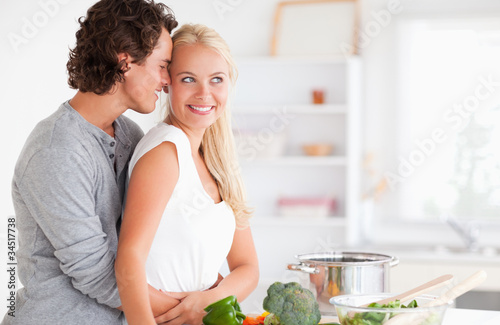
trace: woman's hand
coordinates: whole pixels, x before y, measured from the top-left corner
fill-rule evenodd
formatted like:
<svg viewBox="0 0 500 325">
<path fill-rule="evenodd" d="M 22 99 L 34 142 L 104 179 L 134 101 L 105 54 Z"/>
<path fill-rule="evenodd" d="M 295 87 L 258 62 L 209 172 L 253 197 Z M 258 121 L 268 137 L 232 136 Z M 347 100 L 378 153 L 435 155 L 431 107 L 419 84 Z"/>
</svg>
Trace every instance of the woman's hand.
<svg viewBox="0 0 500 325">
<path fill-rule="evenodd" d="M 177 325 L 187 324 L 192 325 L 199 325 L 203 324 L 202 320 L 206 313 L 203 309 L 213 302 L 209 291 L 196 291 L 192 292 L 184 292 L 180 293 L 170 292 L 163 292 L 166 294 L 181 301 L 178 305 L 159 317 L 155 318 L 155 320 L 158 324 Z"/>
</svg>

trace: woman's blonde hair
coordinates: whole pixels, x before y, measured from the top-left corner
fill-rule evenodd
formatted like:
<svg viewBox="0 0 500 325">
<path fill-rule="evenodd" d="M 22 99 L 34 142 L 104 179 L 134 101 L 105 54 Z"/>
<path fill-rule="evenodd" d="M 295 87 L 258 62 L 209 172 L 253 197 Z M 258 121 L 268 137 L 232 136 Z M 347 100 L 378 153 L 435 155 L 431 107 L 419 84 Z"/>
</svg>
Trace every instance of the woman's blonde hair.
<svg viewBox="0 0 500 325">
<path fill-rule="evenodd" d="M 223 113 L 205 132 L 201 144 L 200 151 L 209 171 L 216 181 L 221 197 L 232 209 L 235 215 L 236 223 L 238 228 L 245 228 L 248 224 L 248 220 L 252 214 L 252 210 L 247 206 L 245 189 L 241 177 L 235 147 L 231 124 L 230 103 L 229 98 Z M 233 87 L 238 76 L 237 68 L 231 56 L 229 47 L 222 37 L 214 30 L 206 26 L 199 24 L 185 24 L 178 29 L 172 37 L 173 45 L 173 49 L 179 46 L 198 44 L 205 46 L 215 51 L 221 55 L 228 64 L 230 82 Z M 167 101 L 167 118 L 171 111 L 169 101 Z"/>
</svg>

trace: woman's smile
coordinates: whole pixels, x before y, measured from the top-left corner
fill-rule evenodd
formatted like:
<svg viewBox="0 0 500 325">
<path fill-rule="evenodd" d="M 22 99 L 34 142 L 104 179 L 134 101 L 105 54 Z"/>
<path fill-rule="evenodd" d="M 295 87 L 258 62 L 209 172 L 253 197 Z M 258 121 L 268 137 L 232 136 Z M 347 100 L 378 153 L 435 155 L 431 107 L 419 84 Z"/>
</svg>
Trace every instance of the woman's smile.
<svg viewBox="0 0 500 325">
<path fill-rule="evenodd" d="M 212 111 L 214 110 L 215 106 L 209 105 L 186 105 L 196 114 L 201 114 L 203 115 L 208 114 Z"/>
</svg>

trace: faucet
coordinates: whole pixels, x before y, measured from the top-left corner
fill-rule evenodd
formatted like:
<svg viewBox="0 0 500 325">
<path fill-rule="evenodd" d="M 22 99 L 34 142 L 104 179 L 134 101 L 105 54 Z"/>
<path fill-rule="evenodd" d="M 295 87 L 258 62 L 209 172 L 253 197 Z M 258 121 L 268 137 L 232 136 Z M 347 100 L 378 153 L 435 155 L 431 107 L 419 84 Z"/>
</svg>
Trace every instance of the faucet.
<svg viewBox="0 0 500 325">
<path fill-rule="evenodd" d="M 478 251 L 479 247 L 478 241 L 480 233 L 480 227 L 477 222 L 472 221 L 462 222 L 450 216 L 447 215 L 441 218 L 461 237 L 461 239 L 466 243 L 466 247 L 469 251 L 474 252 Z"/>
</svg>

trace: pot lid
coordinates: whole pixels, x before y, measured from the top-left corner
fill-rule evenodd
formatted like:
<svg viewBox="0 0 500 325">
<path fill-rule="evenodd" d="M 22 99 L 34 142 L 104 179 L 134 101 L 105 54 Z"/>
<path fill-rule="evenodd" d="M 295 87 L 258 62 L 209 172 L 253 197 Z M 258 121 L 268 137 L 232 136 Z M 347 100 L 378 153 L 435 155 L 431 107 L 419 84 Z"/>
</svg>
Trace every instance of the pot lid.
<svg viewBox="0 0 500 325">
<path fill-rule="evenodd" d="M 398 258 L 387 255 L 374 253 L 354 252 L 341 252 L 331 251 L 329 252 L 323 252 L 306 254 L 296 255 L 296 258 L 302 263 L 332 266 L 344 266 L 348 265 L 357 266 L 372 265 L 388 263 L 392 263 L 398 260 Z"/>
</svg>

